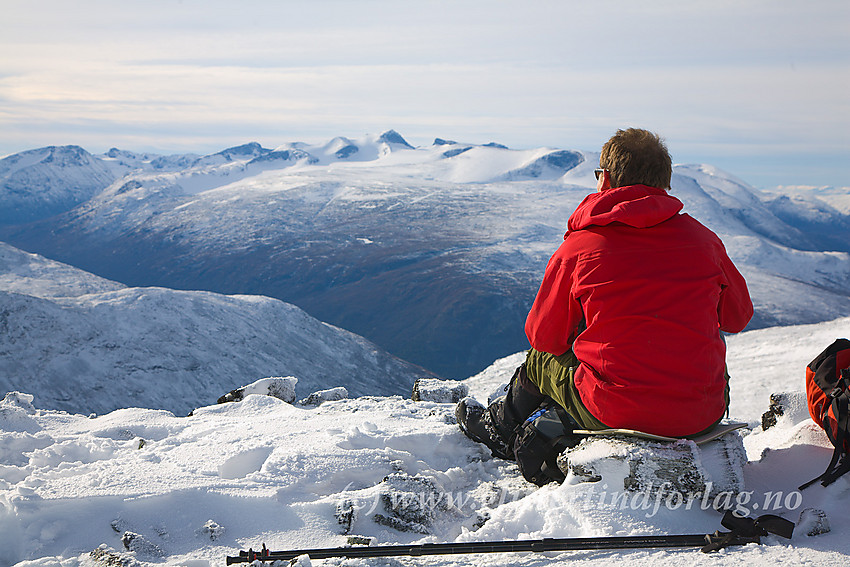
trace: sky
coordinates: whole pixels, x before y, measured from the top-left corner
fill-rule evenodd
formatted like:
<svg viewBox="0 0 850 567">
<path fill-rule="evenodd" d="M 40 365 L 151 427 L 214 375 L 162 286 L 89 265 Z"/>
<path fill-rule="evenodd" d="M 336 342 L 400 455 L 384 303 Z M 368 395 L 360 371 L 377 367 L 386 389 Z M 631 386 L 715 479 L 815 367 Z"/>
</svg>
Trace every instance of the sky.
<svg viewBox="0 0 850 567">
<path fill-rule="evenodd" d="M 547 147 L 596 151 L 618 128 L 642 126 L 665 137 L 675 163 L 709 163 L 761 188 L 783 185 L 850 187 L 850 3 L 845 0 L 644 0 L 640 2 L 604 0 L 418 0 L 123 1 L 3 0 L 0 21 L 0 156 L 48 145 L 78 144 L 96 154 L 114 148 L 162 153 L 208 153 L 254 140 L 270 148 L 294 141 L 317 143 L 339 136 L 356 138 L 394 128 L 413 145 L 430 145 L 436 137 L 471 143 L 499 142 L 513 148 Z"/>
</svg>

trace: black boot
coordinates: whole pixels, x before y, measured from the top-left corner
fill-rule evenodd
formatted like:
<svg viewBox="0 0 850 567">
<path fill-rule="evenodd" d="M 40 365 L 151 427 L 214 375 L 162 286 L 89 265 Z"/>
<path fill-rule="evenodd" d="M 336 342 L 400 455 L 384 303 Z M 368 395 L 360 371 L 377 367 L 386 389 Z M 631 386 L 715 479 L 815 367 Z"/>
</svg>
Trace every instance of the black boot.
<svg viewBox="0 0 850 567">
<path fill-rule="evenodd" d="M 513 446 L 517 428 L 532 414 L 547 397 L 539 392 L 535 385 L 528 380 L 524 363 L 515 371 L 505 395 L 496 399 L 486 408 L 470 397 L 460 401 L 456 408 L 456 416 L 458 423 L 465 434 L 473 440 L 484 444 L 490 449 L 494 456 L 508 460 L 515 460 Z"/>
<path fill-rule="evenodd" d="M 456 416 L 458 424 L 463 432 L 472 440 L 485 445 L 489 448 L 494 456 L 507 460 L 515 460 L 512 447 L 512 431 L 505 431 L 503 427 L 499 427 L 493 422 L 491 409 L 496 405 L 504 402 L 504 397 L 492 403 L 490 408 L 486 408 L 481 404 L 472 398 L 466 397 L 456 405 Z"/>
</svg>

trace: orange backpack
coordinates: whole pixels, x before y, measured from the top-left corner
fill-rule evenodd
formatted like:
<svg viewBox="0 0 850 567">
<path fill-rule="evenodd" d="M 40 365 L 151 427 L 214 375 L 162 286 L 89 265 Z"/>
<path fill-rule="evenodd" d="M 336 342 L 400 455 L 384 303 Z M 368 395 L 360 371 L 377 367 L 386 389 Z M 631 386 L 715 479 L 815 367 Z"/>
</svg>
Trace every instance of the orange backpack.
<svg viewBox="0 0 850 567">
<path fill-rule="evenodd" d="M 813 420 L 824 429 L 835 449 L 831 462 L 822 475 L 800 486 L 801 490 L 818 481 L 825 487 L 850 470 L 850 340 L 841 338 L 837 340 L 813 360 L 806 368 L 806 386 L 809 412 Z"/>
</svg>

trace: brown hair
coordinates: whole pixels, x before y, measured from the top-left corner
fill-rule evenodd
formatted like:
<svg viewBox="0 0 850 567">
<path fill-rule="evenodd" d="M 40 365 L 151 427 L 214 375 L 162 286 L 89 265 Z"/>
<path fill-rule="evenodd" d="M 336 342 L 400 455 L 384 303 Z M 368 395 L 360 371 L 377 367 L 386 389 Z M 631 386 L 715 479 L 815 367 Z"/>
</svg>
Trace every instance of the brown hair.
<svg viewBox="0 0 850 567">
<path fill-rule="evenodd" d="M 612 188 L 641 184 L 663 189 L 669 189 L 672 172 L 672 160 L 664 142 L 658 135 L 643 129 L 630 128 L 625 130 L 619 130 L 603 146 L 600 158 L 600 166 L 610 171 Z"/>
</svg>

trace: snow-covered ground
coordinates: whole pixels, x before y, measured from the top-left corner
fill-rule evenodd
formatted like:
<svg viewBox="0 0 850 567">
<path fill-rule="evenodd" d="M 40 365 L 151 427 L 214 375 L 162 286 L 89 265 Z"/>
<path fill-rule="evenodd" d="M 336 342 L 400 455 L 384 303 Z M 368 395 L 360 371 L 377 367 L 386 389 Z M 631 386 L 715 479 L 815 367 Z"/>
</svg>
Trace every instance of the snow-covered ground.
<svg viewBox="0 0 850 567">
<path fill-rule="evenodd" d="M 524 481 L 513 464 L 491 458 L 488 451 L 466 439 L 453 421 L 453 403 L 419 402 L 403 397 L 365 397 L 328 401 L 318 406 L 291 404 L 270 396 L 248 395 L 243 401 L 199 408 L 188 418 L 157 410 L 127 408 L 96 417 L 57 412 L 40 404 L 38 390 L 32 396 L 8 394 L 0 408 L 0 564 L 21 567 L 71 567 L 95 565 L 159 565 L 201 567 L 223 565 L 225 556 L 263 543 L 276 550 L 345 545 L 348 534 L 370 537 L 378 544 L 672 533 L 709 533 L 719 528 L 720 514 L 699 505 L 687 507 L 650 502 L 621 509 L 616 477 L 597 483 L 568 482 L 538 489 Z M 764 329 L 730 337 L 728 360 L 733 381 L 731 417 L 751 424 L 744 439 L 749 461 L 744 470 L 747 499 L 743 506 L 758 515 L 764 507 L 795 522 L 805 507 L 826 510 L 833 531 L 813 537 L 797 532 L 791 541 L 768 536 L 761 546 L 749 545 L 707 556 L 694 549 L 437 556 L 425 558 L 312 560 L 313 565 L 367 566 L 440 565 L 510 566 L 687 564 L 692 565 L 846 565 L 850 558 L 850 530 L 845 519 L 850 497 L 850 475 L 826 488 L 816 485 L 799 494 L 795 487 L 823 471 L 832 453 L 828 442 L 799 405 L 792 404 L 775 427 L 763 432 L 758 425 L 772 392 L 803 393 L 804 366 L 836 337 L 850 335 L 850 317 L 815 325 Z M 506 358 L 465 383 L 479 399 L 509 377 L 521 354 Z"/>
</svg>

